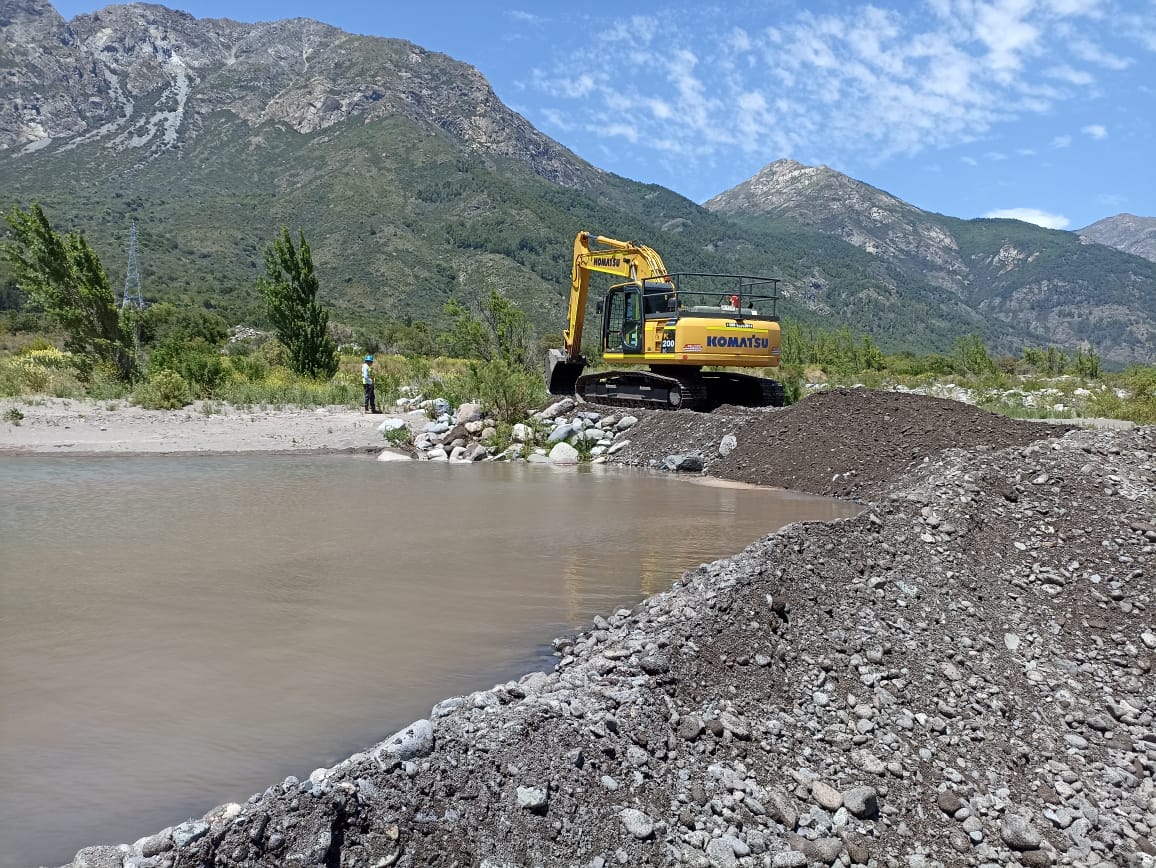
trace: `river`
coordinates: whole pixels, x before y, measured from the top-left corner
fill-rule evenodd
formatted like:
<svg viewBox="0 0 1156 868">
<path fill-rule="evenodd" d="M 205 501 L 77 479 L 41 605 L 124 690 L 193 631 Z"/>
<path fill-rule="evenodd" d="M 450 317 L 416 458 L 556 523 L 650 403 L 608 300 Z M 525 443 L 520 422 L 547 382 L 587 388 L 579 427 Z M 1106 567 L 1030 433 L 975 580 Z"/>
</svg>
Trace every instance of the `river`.
<svg viewBox="0 0 1156 868">
<path fill-rule="evenodd" d="M 512 464 L 380 463 L 359 455 L 218 455 L 187 457 L 8 457 L 0 459 L 0 831 L 0 867 L 67 864 L 80 846 L 131 841 L 230 801 L 239 801 L 292 773 L 302 778 L 422 717 L 436 701 L 551 666 L 550 639 L 670 586 L 682 571 L 727 554 L 792 521 L 841 519 L 858 511 L 854 505 L 795 493 L 710 485 L 641 472 Z"/>
</svg>

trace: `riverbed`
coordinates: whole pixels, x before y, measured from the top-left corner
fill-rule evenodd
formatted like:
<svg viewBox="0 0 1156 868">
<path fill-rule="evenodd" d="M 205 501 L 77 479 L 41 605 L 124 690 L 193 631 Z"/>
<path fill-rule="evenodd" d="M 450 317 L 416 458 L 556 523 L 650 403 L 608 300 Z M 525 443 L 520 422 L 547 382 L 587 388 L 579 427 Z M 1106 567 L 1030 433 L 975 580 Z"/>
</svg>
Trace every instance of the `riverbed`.
<svg viewBox="0 0 1156 868">
<path fill-rule="evenodd" d="M 353 455 L 217 455 L 190 457 L 24 457 L 0 459 L 0 540 L 0 765 L 6 785 L 0 793 L 0 865 L 63 864 L 84 844 L 133 839 L 227 801 L 239 801 L 290 774 L 306 775 L 426 714 L 434 701 L 551 665 L 550 639 L 669 587 L 682 571 L 730 553 L 792 521 L 841 519 L 858 511 L 853 504 L 782 491 L 698 485 L 658 474 L 517 464 L 441 465 L 379 462 Z"/>
</svg>

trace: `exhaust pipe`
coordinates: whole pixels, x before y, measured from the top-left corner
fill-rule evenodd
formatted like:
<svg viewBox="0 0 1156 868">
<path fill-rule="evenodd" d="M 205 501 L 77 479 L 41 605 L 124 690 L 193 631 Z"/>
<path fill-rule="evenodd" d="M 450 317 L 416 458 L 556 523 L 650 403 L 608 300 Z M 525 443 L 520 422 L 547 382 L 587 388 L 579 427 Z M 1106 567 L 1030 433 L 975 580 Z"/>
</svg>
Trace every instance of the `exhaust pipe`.
<svg viewBox="0 0 1156 868">
<path fill-rule="evenodd" d="M 546 380 L 548 392 L 553 395 L 560 396 L 574 396 L 577 379 L 581 376 L 586 364 L 586 360 L 580 356 L 574 359 L 570 358 L 562 349 L 548 349 L 546 356 Z"/>
</svg>

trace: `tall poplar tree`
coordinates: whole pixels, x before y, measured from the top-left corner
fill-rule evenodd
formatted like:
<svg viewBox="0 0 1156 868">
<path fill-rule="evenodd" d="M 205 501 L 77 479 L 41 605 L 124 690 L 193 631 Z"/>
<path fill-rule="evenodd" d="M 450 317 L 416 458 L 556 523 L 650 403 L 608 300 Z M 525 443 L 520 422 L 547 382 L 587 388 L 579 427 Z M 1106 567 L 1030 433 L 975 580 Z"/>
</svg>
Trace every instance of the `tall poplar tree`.
<svg viewBox="0 0 1156 868">
<path fill-rule="evenodd" d="M 69 351 L 113 365 L 119 378 L 130 380 L 136 370 L 131 332 L 116 305 L 115 294 L 100 260 L 81 235 L 73 233 L 63 236 L 53 230 L 40 205 L 34 204 L 27 212 L 15 207 L 5 218 L 11 230 L 9 237 L 0 247 L 0 255 L 12 265 L 18 286 L 57 321 L 66 334 L 66 347 Z"/>
<path fill-rule="evenodd" d="M 290 365 L 295 372 L 310 377 L 327 378 L 336 373 L 339 363 L 337 347 L 328 334 L 328 311 L 317 303 L 318 282 L 315 274 L 309 246 L 301 230 L 296 248 L 287 227 L 283 225 L 280 235 L 266 248 L 264 256 L 266 275 L 258 280 L 258 287 L 265 301 L 269 318 L 280 340 L 288 350 Z"/>
</svg>

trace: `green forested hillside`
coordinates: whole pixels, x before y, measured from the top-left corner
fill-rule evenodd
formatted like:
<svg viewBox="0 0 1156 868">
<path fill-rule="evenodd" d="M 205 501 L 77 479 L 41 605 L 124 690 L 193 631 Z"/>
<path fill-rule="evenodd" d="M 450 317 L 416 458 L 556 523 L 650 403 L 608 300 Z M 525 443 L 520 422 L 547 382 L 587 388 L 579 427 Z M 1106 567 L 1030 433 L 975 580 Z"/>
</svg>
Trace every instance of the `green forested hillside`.
<svg viewBox="0 0 1156 868">
<path fill-rule="evenodd" d="M 580 191 L 552 185 L 516 162 L 468 154 L 451 138 L 398 117 L 370 125 L 351 120 L 310 137 L 277 124 L 251 130 L 224 114 L 212 117 L 184 149 L 126 167 L 123 153 L 80 148 L 36 159 L 36 173 L 11 171 L 33 162 L 26 158 L 0 161 L 0 178 L 11 205 L 40 202 L 59 230 L 81 230 L 101 256 L 115 285 L 123 281 L 130 219 L 137 219 L 142 282 L 146 298 L 217 309 L 235 321 L 260 322 L 263 312 L 253 284 L 261 269 L 263 249 L 281 224 L 302 229 L 312 245 L 325 299 L 337 320 L 361 327 L 408 320 L 441 322 L 445 303 L 452 299 L 471 305 L 495 287 L 518 302 L 542 332 L 561 329 L 573 237 L 581 229 L 645 243 L 659 250 L 669 268 L 682 271 L 737 271 L 785 277 L 793 297 L 784 303 L 783 317 L 827 325 L 845 322 L 872 332 L 887 347 L 942 348 L 977 324 L 973 318 L 939 309 L 925 287 L 912 283 L 850 245 L 784 221 L 729 221 L 663 188 L 608 176 L 596 191 Z M 822 304 L 813 303 L 812 281 L 820 281 Z"/>
</svg>

